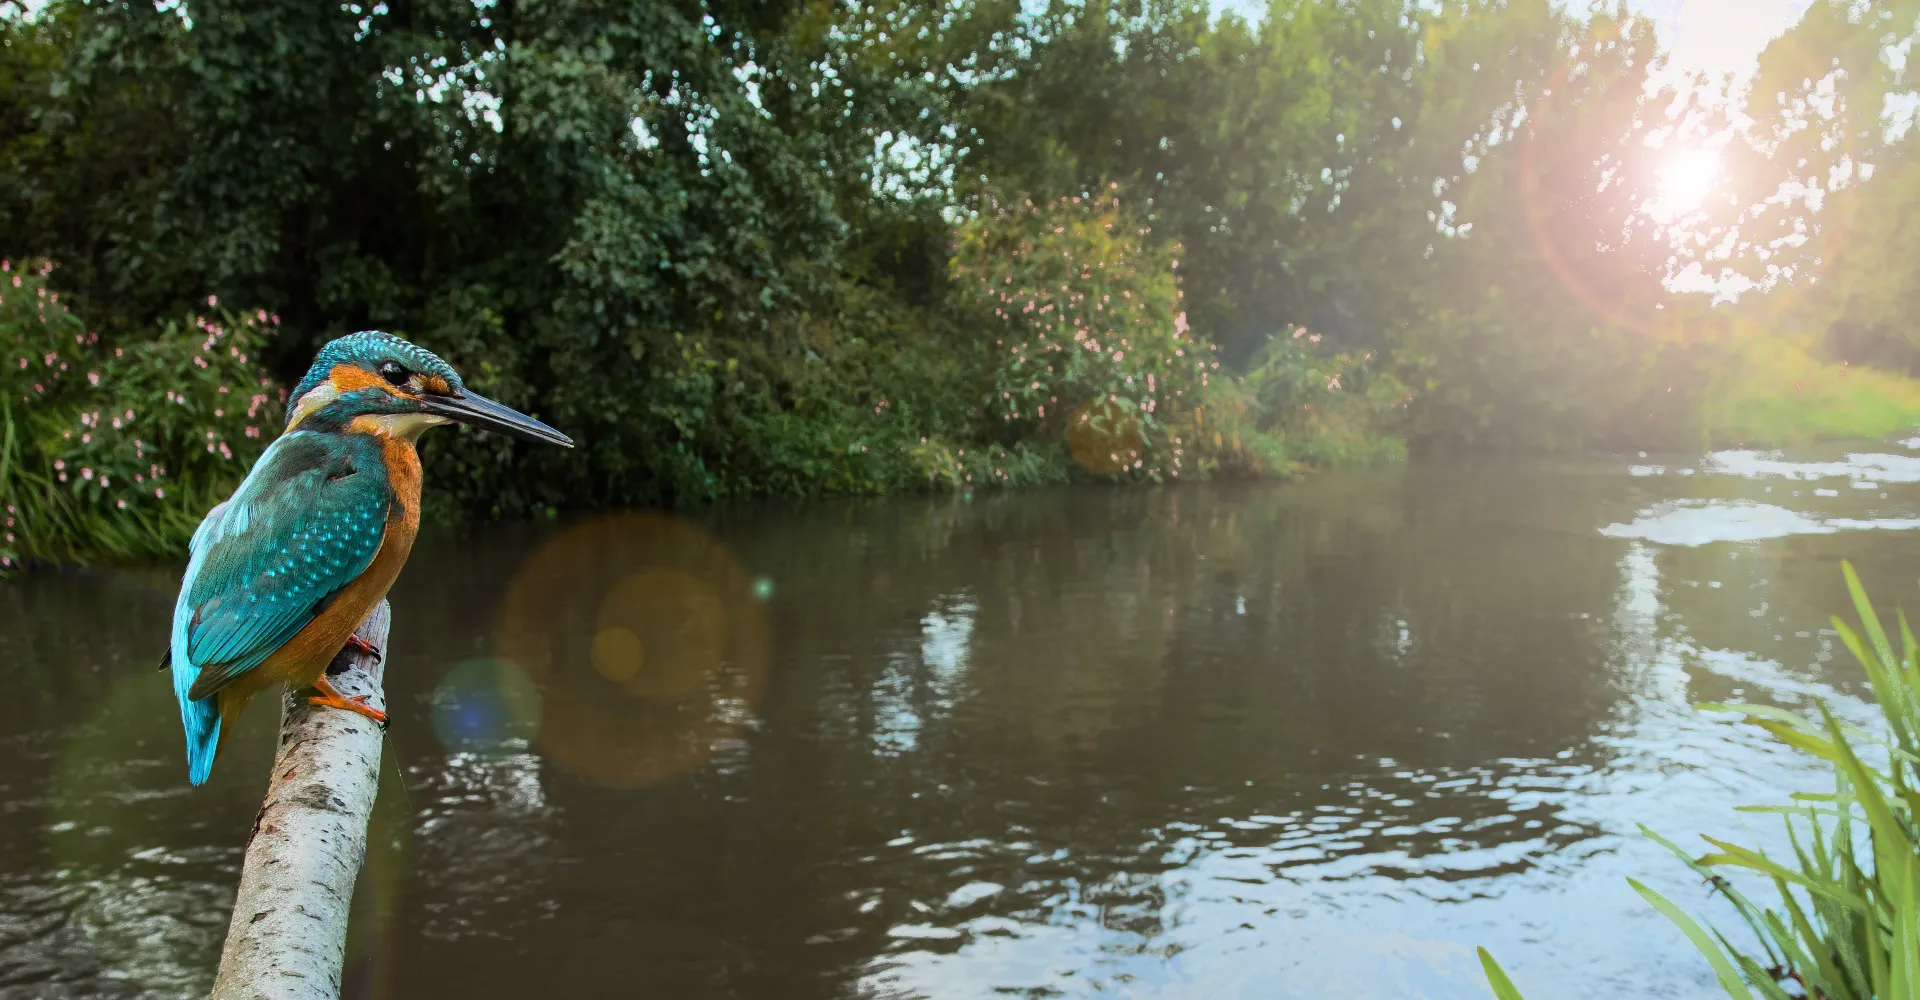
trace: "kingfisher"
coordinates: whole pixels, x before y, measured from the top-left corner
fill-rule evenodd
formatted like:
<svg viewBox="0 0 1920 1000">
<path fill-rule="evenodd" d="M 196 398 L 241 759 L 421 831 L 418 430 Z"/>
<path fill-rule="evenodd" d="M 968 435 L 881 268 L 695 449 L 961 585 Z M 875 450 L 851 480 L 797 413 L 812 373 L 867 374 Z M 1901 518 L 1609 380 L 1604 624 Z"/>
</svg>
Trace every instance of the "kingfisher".
<svg viewBox="0 0 1920 1000">
<path fill-rule="evenodd" d="M 428 427 L 459 422 L 529 441 L 572 447 L 572 439 L 542 422 L 467 389 L 452 367 L 432 353 L 393 334 L 363 330 L 326 343 L 289 399 L 287 425 L 230 497 L 210 511 L 192 537 L 166 657 L 184 728 L 190 782 L 201 786 L 209 776 L 223 735 L 252 696 L 278 682 L 316 690 L 309 703 L 358 713 L 384 726 L 387 717 L 360 698 L 345 698 L 326 680 L 326 666 L 347 646 L 374 651 L 352 633 L 389 590 L 408 557 L 419 526 L 422 470 L 415 443 Z"/>
</svg>

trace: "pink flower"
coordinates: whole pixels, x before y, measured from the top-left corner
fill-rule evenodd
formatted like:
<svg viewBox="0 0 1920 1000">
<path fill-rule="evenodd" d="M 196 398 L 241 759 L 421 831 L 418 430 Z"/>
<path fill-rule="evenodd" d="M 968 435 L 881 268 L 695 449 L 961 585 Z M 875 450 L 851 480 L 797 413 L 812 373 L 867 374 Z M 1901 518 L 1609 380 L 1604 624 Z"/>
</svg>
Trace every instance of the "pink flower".
<svg viewBox="0 0 1920 1000">
<path fill-rule="evenodd" d="M 207 299 L 207 303 L 210 307 L 217 306 L 217 296 L 209 295 Z"/>
<path fill-rule="evenodd" d="M 87 467 L 83 467 L 81 471 L 83 479 L 90 480 L 93 478 L 93 471 Z"/>
</svg>

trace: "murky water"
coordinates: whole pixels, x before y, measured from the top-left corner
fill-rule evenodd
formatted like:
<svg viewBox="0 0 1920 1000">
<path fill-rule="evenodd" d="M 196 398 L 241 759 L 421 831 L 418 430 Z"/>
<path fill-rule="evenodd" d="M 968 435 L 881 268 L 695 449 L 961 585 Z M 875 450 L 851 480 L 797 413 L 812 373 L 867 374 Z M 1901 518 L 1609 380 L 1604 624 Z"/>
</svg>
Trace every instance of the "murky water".
<svg viewBox="0 0 1920 1000">
<path fill-rule="evenodd" d="M 1825 629 L 1845 603 L 1838 561 L 1851 558 L 1879 597 L 1911 603 L 1920 559 L 1920 460 L 1899 444 L 1810 454 L 1430 465 L 1329 475 L 1309 482 L 768 506 L 680 520 L 644 514 L 424 541 L 395 593 L 390 761 L 351 942 L 349 996 L 778 998 L 1076 996 L 1223 997 L 1485 997 L 1472 947 L 1489 946 L 1533 997 L 1708 997 L 1716 992 L 1692 949 L 1624 884 L 1634 874 L 1700 911 L 1717 912 L 1697 882 L 1636 830 L 1640 822 L 1689 844 L 1698 831 L 1778 845 L 1772 821 L 1729 810 L 1816 785 L 1819 776 L 1754 732 L 1688 708 L 1700 700 L 1829 701 L 1866 719 L 1858 672 Z M 187 788 L 176 712 L 157 662 L 172 598 L 169 574 L 114 571 L 0 582 L 0 998 L 204 996 L 272 744 L 272 705 L 256 703 L 206 789 Z"/>
</svg>

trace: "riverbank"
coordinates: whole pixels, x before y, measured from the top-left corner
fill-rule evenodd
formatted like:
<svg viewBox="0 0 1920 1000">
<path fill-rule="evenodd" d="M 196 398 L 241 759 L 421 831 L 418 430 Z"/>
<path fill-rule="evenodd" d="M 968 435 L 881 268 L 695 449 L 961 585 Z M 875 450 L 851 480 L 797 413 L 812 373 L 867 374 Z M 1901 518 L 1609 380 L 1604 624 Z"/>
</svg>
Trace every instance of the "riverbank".
<svg viewBox="0 0 1920 1000">
<path fill-rule="evenodd" d="M 424 438 L 428 517 L 442 522 L 537 517 L 604 507 L 677 506 L 746 498 L 1013 489 L 1073 482 L 1155 483 L 1228 477 L 1294 477 L 1336 465 L 1403 459 L 1408 389 L 1373 356 L 1336 352 L 1302 328 L 1271 337 L 1236 371 L 1222 368 L 1210 343 L 1188 328 L 1172 254 L 1113 236 L 1122 215 L 1118 198 L 1099 205 L 1068 200 L 1016 214 L 1030 236 L 968 268 L 956 263 L 956 278 L 999 291 L 937 309 L 915 310 L 852 287 L 839 290 L 840 314 L 810 332 L 805 353 L 771 351 L 751 342 L 675 335 L 673 352 L 649 352 L 624 392 L 605 372 L 533 400 L 492 361 L 438 343 L 477 388 L 560 423 L 582 446 L 563 455 L 527 454 L 501 439 L 444 430 Z M 178 558 L 203 513 L 229 493 L 279 431 L 287 385 L 258 360 L 288 344 L 277 315 L 227 306 L 211 295 L 184 316 L 105 342 L 57 292 L 52 264 L 0 261 L 0 342 L 13 348 L 0 367 L 0 498 L 7 510 L 0 573 L 38 564 Z M 1096 280 L 1068 264 L 1092 251 L 1108 265 Z M 1009 227 L 1010 217 L 991 216 L 974 228 Z M 1132 303 L 1111 310 L 1100 297 Z"/>
</svg>

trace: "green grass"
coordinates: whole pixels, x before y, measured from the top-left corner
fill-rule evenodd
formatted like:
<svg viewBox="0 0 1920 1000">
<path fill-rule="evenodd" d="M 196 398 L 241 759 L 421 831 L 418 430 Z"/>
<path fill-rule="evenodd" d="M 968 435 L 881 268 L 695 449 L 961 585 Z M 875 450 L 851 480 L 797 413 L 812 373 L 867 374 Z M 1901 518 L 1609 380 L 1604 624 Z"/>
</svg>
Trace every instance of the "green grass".
<svg viewBox="0 0 1920 1000">
<path fill-rule="evenodd" d="M 1892 372 L 1819 361 L 1797 345 L 1779 339 L 1760 339 L 1743 346 L 1715 376 L 1703 405 L 1703 436 L 1708 447 L 1748 445 L 1779 447 L 1815 440 L 1855 438 L 1882 438 L 1920 428 L 1920 380 Z"/>
<path fill-rule="evenodd" d="M 1792 804 L 1745 807 L 1744 811 L 1780 814 L 1793 847 L 1790 859 L 1704 836 L 1712 849 L 1695 857 L 1646 828 L 1642 830 L 1715 886 L 1760 943 L 1761 955 L 1745 951 L 1653 890 L 1629 879 L 1635 889 L 1686 934 L 1708 961 L 1725 993 L 1737 999 L 1920 1000 L 1920 798 L 1920 647 L 1903 613 L 1898 618 L 1898 651 L 1876 614 L 1850 564 L 1842 566 L 1860 623 L 1857 629 L 1835 617 L 1834 628 L 1862 666 L 1881 704 L 1886 729 L 1871 733 L 1841 723 L 1822 705 L 1817 720 L 1770 705 L 1709 705 L 1702 708 L 1737 712 L 1781 741 L 1825 763 L 1832 776 L 1833 792 L 1794 795 Z M 1492 990 L 1503 1000 L 1518 1000 L 1519 993 L 1484 948 L 1480 953 Z M 1758 875 L 1773 888 L 1770 899 L 1758 900 L 1740 891 L 1724 876 L 1731 873 Z"/>
</svg>

